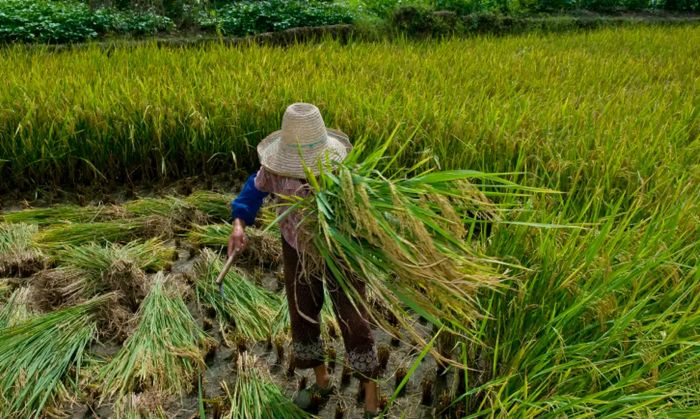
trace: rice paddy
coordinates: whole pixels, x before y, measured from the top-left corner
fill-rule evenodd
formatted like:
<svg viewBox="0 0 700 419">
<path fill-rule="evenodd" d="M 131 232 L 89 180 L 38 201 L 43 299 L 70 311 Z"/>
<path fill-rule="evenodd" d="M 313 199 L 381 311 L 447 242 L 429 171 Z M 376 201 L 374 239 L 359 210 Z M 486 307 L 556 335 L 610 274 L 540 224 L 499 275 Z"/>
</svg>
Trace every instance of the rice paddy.
<svg viewBox="0 0 700 419">
<path fill-rule="evenodd" d="M 319 177 L 317 199 L 298 203 L 317 220 L 317 248 L 326 249 L 325 260 L 341 260 L 368 280 L 381 363 L 380 392 L 389 417 L 696 417 L 700 411 L 700 154 L 700 27 L 631 28 L 567 34 L 342 44 L 332 41 L 281 48 L 262 46 L 161 49 L 148 44 L 104 52 L 96 47 L 52 53 L 41 48 L 8 47 L 0 50 L 4 88 L 0 93 L 0 189 L 94 182 L 110 186 L 225 173 L 222 183 L 202 191 L 170 192 L 82 205 L 1 202 L 14 210 L 0 213 L 0 417 L 61 416 L 97 410 L 105 417 L 171 417 L 177 414 L 238 417 L 300 417 L 287 401 L 310 374 L 293 369 L 280 282 L 279 230 L 263 230 L 276 218 L 268 208 L 250 231 L 251 245 L 225 279 L 223 297 L 214 284 L 229 233 L 228 206 L 245 174 L 257 166 L 253 148 L 265 134 L 278 128 L 285 105 L 300 99 L 318 104 L 328 125 L 345 130 L 357 146 L 353 168 L 336 177 Z M 326 328 L 327 359 L 340 390 L 319 413 L 323 417 L 355 417 L 361 413 L 339 335 Z M 433 294 L 425 279 L 446 286 Z M 449 288 L 456 277 L 466 280 L 465 287 Z M 334 315 L 327 309 L 321 321 L 332 325 Z M 270 399 L 280 411 L 265 410 Z"/>
</svg>

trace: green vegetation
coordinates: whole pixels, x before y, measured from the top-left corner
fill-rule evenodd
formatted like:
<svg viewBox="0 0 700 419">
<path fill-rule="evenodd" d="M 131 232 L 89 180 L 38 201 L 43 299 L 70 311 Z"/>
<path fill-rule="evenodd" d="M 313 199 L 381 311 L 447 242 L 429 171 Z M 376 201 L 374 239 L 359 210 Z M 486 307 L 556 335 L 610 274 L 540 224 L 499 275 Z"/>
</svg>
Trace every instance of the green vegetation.
<svg viewBox="0 0 700 419">
<path fill-rule="evenodd" d="M 284 396 L 280 388 L 274 384 L 264 369 L 257 365 L 258 360 L 255 356 L 244 353 L 238 357 L 237 363 L 235 384 L 231 391 L 224 382 L 224 388 L 231 408 L 222 416 L 227 419 L 245 419 L 249 418 L 270 419 L 301 419 L 312 417 L 297 407 L 291 400 Z"/>
<path fill-rule="evenodd" d="M 61 392 L 65 393 L 67 387 L 77 382 L 83 360 L 83 356 L 96 331 L 96 325 L 92 314 L 111 297 L 105 296 L 87 302 L 83 304 L 40 316 L 7 328 L 0 329 L 0 414 L 5 417 L 40 418 L 44 407 L 54 403 Z"/>
<path fill-rule="evenodd" d="M 137 389 L 174 394 L 182 394 L 190 389 L 195 375 L 204 368 L 203 351 L 211 344 L 210 340 L 199 327 L 187 308 L 176 284 L 159 273 L 152 281 L 151 287 L 138 312 L 138 326 L 119 352 L 101 372 L 100 379 L 103 384 L 103 397 L 122 396 Z"/>
</svg>

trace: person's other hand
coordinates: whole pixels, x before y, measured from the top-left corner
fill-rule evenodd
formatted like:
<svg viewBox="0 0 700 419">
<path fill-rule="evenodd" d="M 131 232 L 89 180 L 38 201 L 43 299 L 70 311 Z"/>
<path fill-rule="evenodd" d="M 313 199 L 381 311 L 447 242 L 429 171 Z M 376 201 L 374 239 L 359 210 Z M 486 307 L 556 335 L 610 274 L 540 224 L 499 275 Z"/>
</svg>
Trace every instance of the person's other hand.
<svg viewBox="0 0 700 419">
<path fill-rule="evenodd" d="M 246 225 L 244 221 L 238 218 L 234 220 L 232 232 L 229 238 L 228 245 L 228 258 L 235 252 L 239 252 L 245 249 L 248 239 L 245 230 Z"/>
</svg>

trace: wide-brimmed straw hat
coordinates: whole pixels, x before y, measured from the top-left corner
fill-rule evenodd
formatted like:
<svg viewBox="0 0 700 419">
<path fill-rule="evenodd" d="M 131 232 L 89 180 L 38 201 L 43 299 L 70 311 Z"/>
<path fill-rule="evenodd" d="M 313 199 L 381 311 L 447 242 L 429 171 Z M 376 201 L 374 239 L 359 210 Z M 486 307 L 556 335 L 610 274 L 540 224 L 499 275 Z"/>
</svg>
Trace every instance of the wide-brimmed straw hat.
<svg viewBox="0 0 700 419">
<path fill-rule="evenodd" d="M 340 131 L 326 128 L 320 112 L 316 106 L 306 103 L 295 103 L 287 107 L 283 117 L 281 129 L 270 134 L 257 146 L 258 155 L 262 166 L 274 173 L 285 176 L 304 179 L 305 175 L 304 167 L 306 166 L 315 174 L 320 173 L 320 164 L 326 164 L 332 161 L 342 161 L 352 148 L 347 135 Z"/>
</svg>

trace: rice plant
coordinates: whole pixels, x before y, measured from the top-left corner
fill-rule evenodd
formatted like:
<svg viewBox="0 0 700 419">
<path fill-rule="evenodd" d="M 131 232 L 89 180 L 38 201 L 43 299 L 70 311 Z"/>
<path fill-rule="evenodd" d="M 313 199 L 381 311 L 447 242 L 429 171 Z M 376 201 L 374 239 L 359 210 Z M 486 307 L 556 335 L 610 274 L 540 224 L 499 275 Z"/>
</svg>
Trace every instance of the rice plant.
<svg viewBox="0 0 700 419">
<path fill-rule="evenodd" d="M 261 341 L 271 337 L 273 320 L 281 305 L 280 298 L 255 284 L 234 267 L 225 277 L 223 283 L 223 297 L 219 292 L 215 280 L 222 269 L 224 264 L 217 254 L 208 250 L 204 250 L 202 260 L 195 265 L 196 278 L 196 291 L 198 300 L 202 303 L 213 308 L 220 321 L 226 322 L 232 326 L 236 336 L 252 342 Z"/>
<path fill-rule="evenodd" d="M 58 206 L 43 208 L 32 208 L 8 212 L 0 215 L 0 222 L 11 223 L 17 223 L 36 224 L 42 226 L 64 223 L 65 222 L 82 223 L 98 221 L 111 218 L 115 215 L 113 207 L 103 206 L 90 206 L 82 207 L 74 205 L 60 205 Z"/>
<path fill-rule="evenodd" d="M 282 254 L 280 234 L 262 230 L 257 228 L 247 228 L 246 233 L 249 240 L 248 244 L 242 253 L 238 257 L 241 263 L 248 265 L 270 266 L 275 265 L 281 262 Z M 222 249 L 227 247 L 232 228 L 230 224 L 213 224 L 204 226 L 198 225 L 193 225 L 187 235 L 190 242 L 198 246 L 206 246 L 218 249 Z"/>
<path fill-rule="evenodd" d="M 112 243 L 125 243 L 136 239 L 141 236 L 162 237 L 167 237 L 171 236 L 170 222 L 164 217 L 154 216 L 90 223 L 67 223 L 48 227 L 35 234 L 34 240 L 40 248 L 54 251 L 66 246 L 74 246 L 91 243 L 105 244 Z"/>
<path fill-rule="evenodd" d="M 69 308 L 35 317 L 11 327 L 0 329 L 0 413 L 5 417 L 38 418 L 42 416 L 46 408 L 57 402 L 58 393 L 66 386 L 71 386 L 77 381 L 85 353 L 96 332 L 95 312 L 113 296 L 106 295 Z"/>
<path fill-rule="evenodd" d="M 53 257 L 54 261 L 63 266 L 69 266 L 81 269 L 92 274 L 98 274 L 108 269 L 117 260 L 129 261 L 139 268 L 149 272 L 155 272 L 164 269 L 177 255 L 176 249 L 167 245 L 159 239 L 151 239 L 144 242 L 138 241 L 133 241 L 123 245 L 112 243 L 100 245 L 94 243 L 78 246 L 65 247 L 57 251 Z"/>
<path fill-rule="evenodd" d="M 201 330 L 188 310 L 176 285 L 162 274 L 158 273 L 153 280 L 152 285 L 138 312 L 138 325 L 133 333 L 124 344 L 122 348 L 100 373 L 99 379 L 102 384 L 102 400 L 112 397 L 121 397 L 138 389 L 150 390 L 158 393 L 175 394 L 183 394 L 191 389 L 195 375 L 204 368 L 203 352 L 211 343 L 210 338 Z"/>
<path fill-rule="evenodd" d="M 43 256 L 41 251 L 37 249 L 33 242 L 33 238 L 38 230 L 38 226 L 24 223 L 10 224 L 0 223 L 0 275 L 14 275 L 32 271 L 40 268 L 43 263 Z"/>
<path fill-rule="evenodd" d="M 249 418 L 270 419 L 283 419 L 306 418 L 312 417 L 295 405 L 289 398 L 285 397 L 280 388 L 273 383 L 268 373 L 262 368 L 257 365 L 258 359 L 253 355 L 244 352 L 238 356 L 235 383 L 230 391 L 225 381 L 222 384 L 231 408 L 222 416 L 227 419 L 245 419 Z"/>
<path fill-rule="evenodd" d="M 220 222 L 228 220 L 230 216 L 230 210 L 228 206 L 230 202 L 231 198 L 229 195 L 207 191 L 198 191 L 185 198 L 185 200 L 188 204 L 193 206 L 206 215 L 214 222 Z"/>
<path fill-rule="evenodd" d="M 14 291 L 4 304 L 5 305 L 0 306 L 0 329 L 15 326 L 33 317 L 36 313 L 32 306 L 31 297 L 31 287 L 21 287 Z"/>
</svg>

